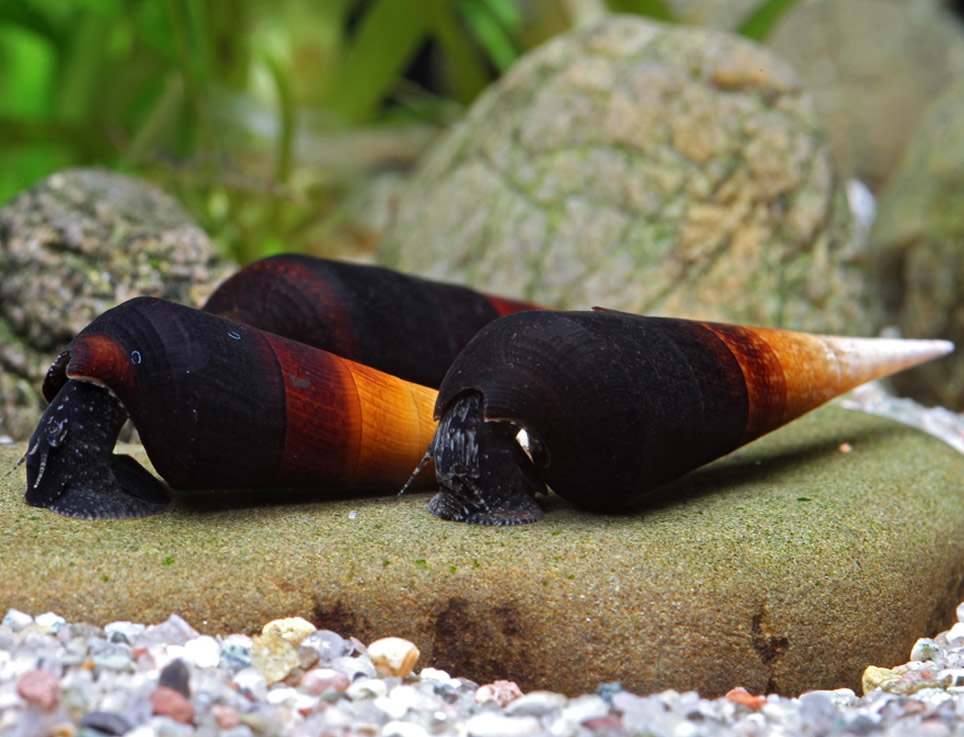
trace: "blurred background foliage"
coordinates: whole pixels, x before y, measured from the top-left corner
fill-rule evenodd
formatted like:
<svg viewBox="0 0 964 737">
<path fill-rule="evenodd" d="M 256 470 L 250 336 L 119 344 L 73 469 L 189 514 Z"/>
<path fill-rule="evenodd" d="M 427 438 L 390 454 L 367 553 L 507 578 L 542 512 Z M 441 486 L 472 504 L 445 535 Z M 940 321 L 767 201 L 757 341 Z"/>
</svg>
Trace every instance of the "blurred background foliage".
<svg viewBox="0 0 964 737">
<path fill-rule="evenodd" d="M 283 249 L 329 254 L 344 245 L 354 251 L 374 248 L 369 237 L 351 228 L 350 198 L 377 174 L 408 169 L 428 143 L 523 53 L 559 32 L 608 12 L 636 13 L 671 22 L 676 20 L 664 0 L 0 0 L 0 205 L 57 168 L 96 165 L 144 176 L 178 197 L 227 254 L 243 263 Z M 762 1 L 739 28 L 748 37 L 760 39 L 795 0 Z"/>
</svg>

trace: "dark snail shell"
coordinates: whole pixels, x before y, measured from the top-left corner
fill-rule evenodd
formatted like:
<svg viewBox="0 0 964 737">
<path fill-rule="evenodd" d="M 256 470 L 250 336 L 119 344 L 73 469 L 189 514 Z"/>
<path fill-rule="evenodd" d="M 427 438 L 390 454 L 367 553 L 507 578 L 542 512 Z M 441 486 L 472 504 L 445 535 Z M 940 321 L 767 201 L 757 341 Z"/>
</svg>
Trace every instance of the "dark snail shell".
<svg viewBox="0 0 964 737">
<path fill-rule="evenodd" d="M 549 488 L 579 507 L 602 512 L 635 507 L 649 491 L 733 450 L 862 383 L 951 351 L 947 341 L 910 341 L 844 338 L 676 319 L 640 316 L 611 311 L 577 312 L 542 312 L 511 314 L 484 327 L 457 358 L 441 384 L 435 411 L 440 424 L 429 448 L 441 490 L 429 505 L 442 518 L 489 524 L 516 524 L 536 521 L 543 516 L 534 495 Z M 515 440 L 520 428 L 527 432 L 530 448 L 526 454 Z"/>
<path fill-rule="evenodd" d="M 110 455 L 122 423 L 129 414 L 158 473 L 174 488 L 243 488 L 292 486 L 398 488 L 432 437 L 435 391 L 331 354 L 221 317 L 154 298 L 136 298 L 103 314 L 77 335 L 49 370 L 42 390 L 50 403 L 31 439 L 27 454 L 27 501 L 73 517 L 141 516 L 159 511 L 166 502 L 165 489 L 133 460 Z"/>
<path fill-rule="evenodd" d="M 288 253 L 253 263 L 226 280 L 208 299 L 204 310 L 340 355 L 415 383 L 437 387 L 455 356 L 481 327 L 499 316 L 536 307 L 532 304 L 482 294 L 467 288 L 414 277 L 377 266 L 347 263 Z"/>
</svg>

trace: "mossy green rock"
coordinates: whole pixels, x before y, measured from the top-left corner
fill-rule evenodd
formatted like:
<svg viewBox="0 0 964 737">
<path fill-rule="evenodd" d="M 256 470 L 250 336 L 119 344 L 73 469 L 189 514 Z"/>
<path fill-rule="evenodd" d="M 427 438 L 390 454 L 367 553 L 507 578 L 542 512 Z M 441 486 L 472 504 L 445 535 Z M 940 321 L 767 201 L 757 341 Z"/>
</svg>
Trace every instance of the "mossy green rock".
<svg viewBox="0 0 964 737">
<path fill-rule="evenodd" d="M 0 551 L 0 605 L 37 614 L 51 609 L 69 618 L 102 624 L 119 618 L 157 623 L 176 611 L 203 632 L 255 631 L 272 618 L 295 615 L 367 642 L 384 635 L 404 636 L 420 646 L 423 666 L 432 665 L 478 681 L 513 678 L 525 689 L 544 688 L 575 694 L 616 679 L 638 693 L 673 687 L 717 695 L 735 686 L 792 694 L 811 688 L 858 687 L 864 666 L 904 663 L 916 638 L 934 634 L 952 621 L 964 578 L 964 457 L 934 438 L 888 420 L 831 407 L 816 412 L 673 485 L 662 502 L 631 516 L 589 515 L 550 498 L 545 522 L 518 528 L 490 528 L 440 521 L 425 509 L 426 496 L 324 502 L 268 494 L 269 505 L 235 493 L 181 495 L 171 512 L 143 520 L 87 522 L 25 506 L 23 469 L 3 477 L 0 508 L 4 521 L 4 544 Z M 2 447 L 0 463 L 11 466 L 23 445 Z"/>
<path fill-rule="evenodd" d="M 582 309 L 597 305 L 636 312 L 847 334 L 865 334 L 871 323 L 870 287 L 849 212 L 813 102 L 788 64 L 768 50 L 726 33 L 653 23 L 638 17 L 617 15 L 560 36 L 523 57 L 473 104 L 467 115 L 432 147 L 399 197 L 396 219 L 384 234 L 380 255 L 384 264 L 429 277 L 463 282 L 487 291 L 523 297 L 549 306 Z"/>
<path fill-rule="evenodd" d="M 76 334 L 102 312 L 134 296 L 150 295 L 198 306 L 233 267 L 220 256 L 214 244 L 173 197 L 137 178 L 99 169 L 66 169 L 49 175 L 0 209 L 0 435 L 22 440 L 29 438 L 45 404 L 39 390 L 50 364 Z"/>
</svg>

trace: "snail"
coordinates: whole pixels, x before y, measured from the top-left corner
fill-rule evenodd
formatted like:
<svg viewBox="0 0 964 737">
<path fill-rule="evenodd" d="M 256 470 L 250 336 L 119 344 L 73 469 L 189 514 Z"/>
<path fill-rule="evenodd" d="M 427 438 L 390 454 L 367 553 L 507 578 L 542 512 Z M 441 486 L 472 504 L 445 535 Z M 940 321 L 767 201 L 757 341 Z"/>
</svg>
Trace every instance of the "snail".
<svg viewBox="0 0 964 737">
<path fill-rule="evenodd" d="M 614 512 L 636 507 L 652 490 L 777 428 L 858 385 L 950 352 L 954 346 L 946 341 L 849 338 L 658 317 L 647 317 L 600 309 L 589 312 L 521 312 L 492 321 L 473 338 L 455 360 L 441 384 L 434 411 L 439 423 L 424 460 L 433 459 L 440 490 L 430 503 L 431 511 L 443 519 L 495 525 L 528 524 L 544 517 L 535 497 L 550 489 L 582 509 Z M 528 449 L 517 441 L 521 430 L 527 435 Z"/>
<path fill-rule="evenodd" d="M 255 263 L 224 282 L 200 311 L 152 298 L 136 298 L 106 312 L 81 331 L 50 367 L 42 391 L 49 404 L 28 443 L 26 502 L 73 517 L 134 517 L 160 512 L 168 502 L 168 489 L 130 457 L 111 454 L 121 427 L 129 415 L 156 470 L 173 488 L 344 487 L 396 489 L 422 455 L 434 431 L 432 412 L 436 391 L 420 383 L 437 384 L 458 351 L 484 323 L 504 313 L 533 306 L 482 294 L 469 289 L 410 277 L 378 267 L 346 264 L 300 256 L 281 256 Z"/>
<path fill-rule="evenodd" d="M 27 452 L 27 502 L 69 516 L 90 518 L 143 516 L 161 511 L 168 500 L 165 488 L 131 458 L 111 454 L 121 427 L 129 415 L 156 470 L 172 487 L 181 489 L 287 487 L 395 487 L 421 455 L 434 430 L 432 411 L 436 391 L 324 351 L 205 312 L 153 298 L 138 297 L 102 314 L 80 333 L 49 369 L 42 391 L 50 402 L 30 440 Z"/>
<path fill-rule="evenodd" d="M 437 388 L 454 357 L 480 328 L 498 316 L 537 307 L 528 303 L 484 294 L 465 287 L 409 276 L 383 267 L 347 263 L 295 254 L 285 254 L 256 261 L 227 279 L 209 298 L 202 309 L 357 361 L 415 383 Z"/>
</svg>

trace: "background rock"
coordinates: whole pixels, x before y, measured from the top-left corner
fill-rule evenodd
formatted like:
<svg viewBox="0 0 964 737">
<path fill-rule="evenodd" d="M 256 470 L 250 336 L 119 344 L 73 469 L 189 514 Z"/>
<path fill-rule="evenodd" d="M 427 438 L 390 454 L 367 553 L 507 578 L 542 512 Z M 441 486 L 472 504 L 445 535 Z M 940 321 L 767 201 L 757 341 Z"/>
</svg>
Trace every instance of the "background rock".
<svg viewBox="0 0 964 737">
<path fill-rule="evenodd" d="M 898 390 L 928 404 L 938 404 L 959 410 L 964 409 L 964 81 L 960 80 L 926 111 L 914 140 L 879 200 L 879 215 L 871 235 L 871 243 L 886 307 L 885 324 L 897 326 L 904 337 L 939 337 L 954 341 L 959 349 L 952 355 L 893 377 L 891 381 Z"/>
<path fill-rule="evenodd" d="M 760 47 L 722 33 L 655 24 L 630 16 L 616 16 L 557 38 L 520 60 L 431 151 L 399 201 L 398 218 L 386 236 L 381 256 L 388 264 L 431 277 L 455 280 L 561 307 L 587 308 L 595 304 L 634 311 L 816 330 L 863 332 L 873 321 L 868 311 L 866 276 L 844 198 L 811 102 L 789 65 Z"/>
<path fill-rule="evenodd" d="M 923 110 L 957 78 L 964 74 L 964 23 L 948 9 L 947 0 L 806 0 L 795 5 L 774 29 L 766 44 L 794 65 L 812 96 L 830 138 L 838 170 L 846 177 L 856 177 L 876 191 L 887 180 L 908 144 L 914 139 Z"/>
<path fill-rule="evenodd" d="M 253 632 L 272 619 L 293 615 L 366 642 L 392 634 L 411 640 L 421 651 L 420 667 L 434 666 L 481 683 L 507 677 L 525 689 L 552 689 L 571 694 L 593 692 L 599 683 L 617 680 L 636 694 L 672 688 L 716 696 L 740 684 L 754 693 L 859 686 L 865 666 L 902 664 L 916 639 L 945 628 L 964 592 L 964 457 L 938 440 L 891 421 L 833 407 L 823 408 L 666 488 L 665 500 L 638 514 L 622 516 L 581 514 L 553 496 L 544 522 L 520 528 L 490 528 L 439 521 L 426 510 L 427 495 L 320 502 L 294 493 L 184 492 L 170 512 L 148 519 L 84 522 L 24 505 L 24 470 L 0 477 L 0 510 L 5 536 L 0 552 L 0 602 L 33 614 L 53 610 L 71 620 L 163 622 L 174 611 L 205 633 Z M 24 450 L 0 445 L 0 466 L 9 467 Z"/>
<path fill-rule="evenodd" d="M 160 296 L 198 306 L 232 267 L 219 257 L 215 246 L 172 197 L 138 180 L 101 170 L 66 170 L 47 178 L 0 209 L 0 434 L 17 438 L 29 437 L 44 405 L 39 388 L 50 364 L 70 339 L 96 316 L 120 302 L 138 295 Z"/>
<path fill-rule="evenodd" d="M 846 177 L 856 177 L 876 191 L 884 184 L 914 135 L 922 111 L 964 72 L 964 21 L 951 8 L 953 0 L 798 0 L 780 19 L 764 43 L 790 62 L 813 97 L 821 118 L 827 128 L 838 170 Z M 732 31 L 759 5 L 759 0 L 668 0 L 668 5 L 681 22 Z"/>
</svg>

